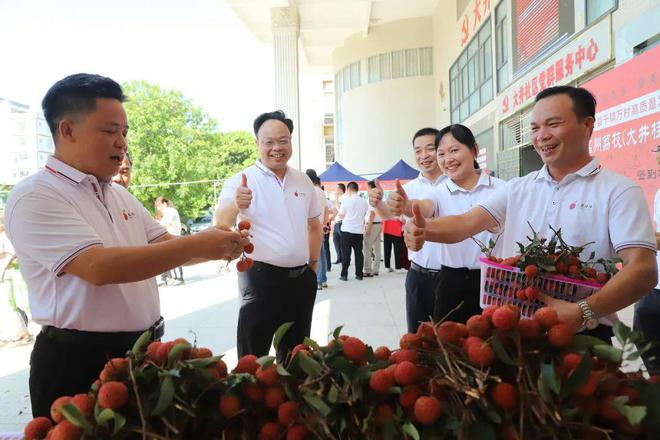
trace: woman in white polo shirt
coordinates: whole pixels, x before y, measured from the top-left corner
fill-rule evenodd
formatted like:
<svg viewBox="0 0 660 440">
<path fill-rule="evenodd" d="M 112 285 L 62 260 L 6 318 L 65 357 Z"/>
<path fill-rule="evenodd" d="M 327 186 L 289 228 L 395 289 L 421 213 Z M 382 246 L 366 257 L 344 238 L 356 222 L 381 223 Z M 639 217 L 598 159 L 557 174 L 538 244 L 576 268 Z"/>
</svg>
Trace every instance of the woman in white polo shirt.
<svg viewBox="0 0 660 440">
<path fill-rule="evenodd" d="M 479 149 L 471 129 L 459 124 L 454 124 L 441 129 L 438 135 L 437 161 L 447 178 L 431 196 L 434 217 L 462 214 L 490 197 L 496 188 L 504 184 L 502 180 L 491 176 L 480 169 L 476 159 Z M 480 313 L 479 296 L 480 272 L 479 259 L 482 255 L 480 247 L 474 240 L 469 238 L 454 244 L 442 244 L 439 248 L 442 264 L 439 279 L 439 285 L 435 295 L 434 311 L 433 315 L 435 320 L 445 318 L 458 322 L 466 322 L 470 316 Z M 485 244 L 495 236 L 486 230 L 475 235 L 474 238 Z M 499 244 L 493 252 L 497 256 L 499 249 Z"/>
</svg>

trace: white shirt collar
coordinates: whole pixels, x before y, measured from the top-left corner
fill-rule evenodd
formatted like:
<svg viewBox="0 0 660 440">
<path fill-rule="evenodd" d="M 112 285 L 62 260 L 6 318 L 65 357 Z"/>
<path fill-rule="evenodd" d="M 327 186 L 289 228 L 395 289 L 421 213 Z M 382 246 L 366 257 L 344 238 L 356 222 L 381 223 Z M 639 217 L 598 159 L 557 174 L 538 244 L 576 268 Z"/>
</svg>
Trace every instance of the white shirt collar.
<svg viewBox="0 0 660 440">
<path fill-rule="evenodd" d="M 48 157 L 45 169 L 52 174 L 75 186 L 88 179 L 92 183 L 98 183 L 101 187 L 103 189 L 111 183 L 110 181 L 100 181 L 93 175 L 86 174 L 52 156 Z"/>
<path fill-rule="evenodd" d="M 257 159 L 257 160 L 255 164 L 261 171 L 267 174 L 271 175 L 279 180 L 279 177 L 271 170 L 264 164 L 262 163 L 260 159 Z M 290 168 L 287 164 L 287 169 L 283 179 L 282 182 L 284 182 L 285 181 L 287 176 L 289 175 Z"/>
<path fill-rule="evenodd" d="M 574 173 L 569 174 L 565 178 L 570 176 L 581 177 L 587 177 L 591 175 L 597 174 L 603 168 L 598 157 L 593 157 L 590 162 Z M 546 180 L 550 182 L 556 183 L 556 182 L 549 173 L 547 165 L 544 164 L 537 174 L 536 179 L 542 179 Z"/>
<path fill-rule="evenodd" d="M 434 186 L 439 184 L 443 179 L 446 175 L 442 174 L 434 181 L 431 181 L 431 180 L 423 176 L 424 175 L 420 172 L 417 178 L 419 181 L 423 183 L 427 183 Z"/>
<path fill-rule="evenodd" d="M 480 186 L 491 186 L 491 178 L 489 174 L 480 170 L 474 172 L 476 172 L 480 174 L 479 178 L 475 186 L 470 190 L 461 187 L 455 183 L 452 179 L 448 178 L 446 183 L 448 190 L 452 193 L 456 191 L 467 192 L 473 191 Z"/>
</svg>

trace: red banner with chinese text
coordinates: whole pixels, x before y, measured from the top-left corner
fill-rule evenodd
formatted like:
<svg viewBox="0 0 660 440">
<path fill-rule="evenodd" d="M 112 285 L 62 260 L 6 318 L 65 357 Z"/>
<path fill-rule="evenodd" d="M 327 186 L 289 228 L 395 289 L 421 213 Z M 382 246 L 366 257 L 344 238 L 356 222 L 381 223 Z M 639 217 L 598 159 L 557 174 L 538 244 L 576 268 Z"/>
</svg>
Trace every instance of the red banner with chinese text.
<svg viewBox="0 0 660 440">
<path fill-rule="evenodd" d="M 582 85 L 594 94 L 597 100 L 596 126 L 590 141 L 590 150 L 593 155 L 598 156 L 604 166 L 631 179 L 642 187 L 652 213 L 655 193 L 660 186 L 660 166 L 653 151 L 660 143 L 660 47 L 656 47 Z"/>
</svg>

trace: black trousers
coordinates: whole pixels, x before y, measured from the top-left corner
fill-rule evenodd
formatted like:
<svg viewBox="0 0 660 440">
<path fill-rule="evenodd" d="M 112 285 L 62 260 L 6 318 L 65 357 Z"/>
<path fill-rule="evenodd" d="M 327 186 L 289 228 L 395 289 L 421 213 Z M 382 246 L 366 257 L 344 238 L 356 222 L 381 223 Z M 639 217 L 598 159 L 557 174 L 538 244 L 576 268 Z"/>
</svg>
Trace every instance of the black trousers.
<svg viewBox="0 0 660 440">
<path fill-rule="evenodd" d="M 433 316 L 435 296 L 438 286 L 440 273 L 423 273 L 411 267 L 406 276 L 405 284 L 406 296 L 406 317 L 409 334 L 417 331 L 420 322 L 428 321 Z"/>
<path fill-rule="evenodd" d="M 355 276 L 363 276 L 364 259 L 363 250 L 363 234 L 356 234 L 343 231 L 341 232 L 342 265 L 341 276 L 347 277 L 349 267 L 351 260 L 351 248 L 355 256 Z"/>
<path fill-rule="evenodd" d="M 342 221 L 338 221 L 334 223 L 333 232 L 333 242 L 336 254 L 336 261 L 341 261 L 342 252 L 341 243 L 341 229 Z"/>
<path fill-rule="evenodd" d="M 249 353 L 260 357 L 268 354 L 275 331 L 285 322 L 294 322 L 281 341 L 277 351 L 277 361 L 283 364 L 289 351 L 310 335 L 312 317 L 317 287 L 316 273 L 307 266 L 299 276 L 291 277 L 288 270 L 256 261 L 252 269 L 238 274 L 238 278 L 241 300 L 237 332 L 237 349 L 239 358 Z"/>
<path fill-rule="evenodd" d="M 37 337 L 31 355 L 29 384 L 31 405 L 33 417 L 45 416 L 49 418 L 51 405 L 56 398 L 63 396 L 71 396 L 75 394 L 88 392 L 91 385 L 99 376 L 106 362 L 113 357 L 124 357 L 132 347 L 138 336 L 134 338 L 119 338 L 115 341 L 74 343 L 53 336 L 42 331 Z"/>
<path fill-rule="evenodd" d="M 456 268 L 447 267 L 443 265 L 440 274 L 440 281 L 436 292 L 433 316 L 436 321 L 444 318 L 451 321 L 464 323 L 472 316 L 476 314 L 480 314 L 482 310 L 480 306 L 480 269 Z M 456 310 L 451 312 L 455 307 L 460 307 Z"/>
<path fill-rule="evenodd" d="M 330 249 L 329 244 L 329 240 L 330 234 L 328 233 L 323 235 L 324 244 L 323 251 L 325 252 L 326 256 L 326 262 L 327 266 L 326 269 L 327 271 L 331 271 L 332 265 Z"/>
<path fill-rule="evenodd" d="M 403 254 L 404 242 L 403 237 L 400 237 L 385 233 L 383 234 L 384 252 L 384 262 L 386 268 L 390 268 L 390 258 L 392 251 L 392 246 L 394 249 L 394 254 L 395 268 L 399 269 L 403 268 Z"/>
</svg>

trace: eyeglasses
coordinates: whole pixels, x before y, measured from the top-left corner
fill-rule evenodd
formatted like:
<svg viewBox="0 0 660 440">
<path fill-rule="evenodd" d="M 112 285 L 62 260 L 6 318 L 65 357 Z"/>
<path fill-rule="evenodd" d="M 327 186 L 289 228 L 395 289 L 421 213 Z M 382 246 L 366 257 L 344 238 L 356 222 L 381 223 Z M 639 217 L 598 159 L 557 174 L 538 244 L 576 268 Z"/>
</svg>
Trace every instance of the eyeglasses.
<svg viewBox="0 0 660 440">
<path fill-rule="evenodd" d="M 264 141 L 261 141 L 264 146 L 268 148 L 272 148 L 276 145 L 280 147 L 285 147 L 291 145 L 291 137 L 284 137 L 286 138 L 281 138 L 277 140 L 272 139 L 268 139 Z"/>
</svg>

